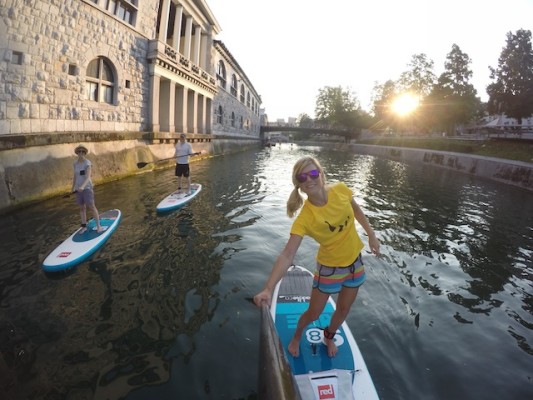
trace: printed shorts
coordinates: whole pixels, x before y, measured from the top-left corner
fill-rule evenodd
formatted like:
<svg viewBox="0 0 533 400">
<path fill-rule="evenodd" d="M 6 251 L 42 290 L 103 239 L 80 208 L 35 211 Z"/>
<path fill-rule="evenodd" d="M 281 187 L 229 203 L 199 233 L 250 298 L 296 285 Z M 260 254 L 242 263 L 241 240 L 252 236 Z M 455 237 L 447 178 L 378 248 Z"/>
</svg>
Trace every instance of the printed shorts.
<svg viewBox="0 0 533 400">
<path fill-rule="evenodd" d="M 181 177 L 179 176 L 189 177 L 190 173 L 190 171 L 189 164 L 176 164 L 175 171 L 175 176 Z"/>
<path fill-rule="evenodd" d="M 86 205 L 90 205 L 94 204 L 94 193 L 92 189 L 85 188 L 80 194 L 80 192 L 76 192 L 76 202 L 79 206 Z"/>
<path fill-rule="evenodd" d="M 318 288 L 321 292 L 331 294 L 339 293 L 343 287 L 356 288 L 360 286 L 364 283 L 366 276 L 361 254 L 359 254 L 355 261 L 350 265 L 346 267 L 330 267 L 317 263 L 317 268 L 314 273 L 313 288 Z"/>
</svg>

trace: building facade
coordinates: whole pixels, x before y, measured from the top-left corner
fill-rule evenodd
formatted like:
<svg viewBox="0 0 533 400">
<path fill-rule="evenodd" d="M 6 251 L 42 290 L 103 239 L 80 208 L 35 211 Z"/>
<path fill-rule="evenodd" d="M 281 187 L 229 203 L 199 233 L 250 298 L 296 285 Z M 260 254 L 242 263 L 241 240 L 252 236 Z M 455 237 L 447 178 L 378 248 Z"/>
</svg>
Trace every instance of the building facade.
<svg viewBox="0 0 533 400">
<path fill-rule="evenodd" d="M 30 1 L 0 0 L 0 73 L 2 80 L 0 91 L 0 135 L 87 132 L 153 132 L 155 136 L 172 136 L 177 133 L 208 134 L 215 132 L 240 135 L 259 131 L 259 115 L 260 97 L 233 57 L 222 43 L 214 39 L 221 29 L 205 0 L 162 0 L 158 1 L 136 0 L 34 0 Z M 233 106 L 227 102 L 233 92 L 231 78 L 237 76 L 246 99 Z M 226 71 L 230 80 L 224 87 L 221 71 Z M 221 106 L 223 111 L 222 119 L 218 113 Z"/>
<path fill-rule="evenodd" d="M 92 174 L 94 183 L 101 183 L 138 173 L 137 162 L 172 158 L 175 143 L 183 132 L 196 150 L 206 154 L 225 154 L 259 145 L 259 117 L 260 97 L 235 59 L 216 37 L 221 29 L 205 0 L 0 0 L 0 210 L 64 193 L 70 187 L 73 150 L 78 143 L 84 143 L 89 150 L 89 157 L 94 165 Z M 237 98 L 232 85 L 233 76 L 239 83 Z"/>
</svg>

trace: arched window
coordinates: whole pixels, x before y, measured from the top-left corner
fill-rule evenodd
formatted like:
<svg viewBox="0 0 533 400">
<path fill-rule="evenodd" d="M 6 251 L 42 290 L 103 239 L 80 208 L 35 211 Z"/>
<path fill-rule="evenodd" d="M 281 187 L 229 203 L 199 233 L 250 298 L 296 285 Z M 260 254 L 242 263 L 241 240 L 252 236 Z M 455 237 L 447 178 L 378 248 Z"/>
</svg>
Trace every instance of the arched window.
<svg viewBox="0 0 533 400">
<path fill-rule="evenodd" d="M 247 107 L 250 107 L 250 94 L 248 91 L 247 96 Z"/>
<path fill-rule="evenodd" d="M 237 97 L 237 78 L 235 74 L 232 74 L 231 90 L 231 94 L 235 97 Z"/>
<path fill-rule="evenodd" d="M 225 89 L 226 87 L 226 71 L 224 63 L 221 59 L 218 63 L 217 70 L 217 77 L 220 83 L 220 86 Z"/>
<path fill-rule="evenodd" d="M 218 108 L 217 119 L 217 123 L 222 124 L 223 122 L 223 110 L 221 105 L 220 104 Z"/>
<path fill-rule="evenodd" d="M 233 111 L 231 114 L 231 127 L 235 127 L 235 114 Z"/>
<path fill-rule="evenodd" d="M 108 60 L 103 57 L 98 57 L 90 62 L 87 68 L 86 77 L 86 95 L 89 100 L 100 102 L 104 102 L 110 104 L 114 104 L 115 94 L 115 75 L 113 71 L 112 65 Z"/>
<path fill-rule="evenodd" d="M 241 115 L 240 120 L 240 129 L 243 129 L 244 123 L 243 117 Z"/>
<path fill-rule="evenodd" d="M 240 91 L 240 100 L 243 105 L 245 102 L 245 89 L 243 84 L 241 84 Z"/>
</svg>

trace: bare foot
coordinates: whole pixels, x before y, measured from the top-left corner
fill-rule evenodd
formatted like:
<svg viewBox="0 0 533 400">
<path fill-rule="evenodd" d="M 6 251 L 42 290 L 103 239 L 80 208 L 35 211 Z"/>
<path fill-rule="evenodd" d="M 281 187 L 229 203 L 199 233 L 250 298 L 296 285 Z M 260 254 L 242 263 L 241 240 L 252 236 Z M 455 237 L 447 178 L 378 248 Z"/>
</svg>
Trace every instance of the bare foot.
<svg viewBox="0 0 533 400">
<path fill-rule="evenodd" d="M 330 358 L 335 357 L 338 351 L 338 349 L 334 341 L 335 340 L 332 340 L 324 338 L 324 342 L 327 347 L 328 351 L 328 355 Z"/>
<path fill-rule="evenodd" d="M 294 357 L 298 357 L 299 355 L 299 340 L 295 338 L 293 338 L 289 344 L 288 346 L 288 350 L 290 354 Z"/>
<path fill-rule="evenodd" d="M 79 231 L 79 234 L 84 234 L 87 230 L 87 228 L 86 227 L 82 227 Z"/>
<path fill-rule="evenodd" d="M 103 229 L 100 225 L 99 228 L 98 226 L 96 230 L 97 232 L 98 233 L 104 232 L 103 231 Z"/>
</svg>

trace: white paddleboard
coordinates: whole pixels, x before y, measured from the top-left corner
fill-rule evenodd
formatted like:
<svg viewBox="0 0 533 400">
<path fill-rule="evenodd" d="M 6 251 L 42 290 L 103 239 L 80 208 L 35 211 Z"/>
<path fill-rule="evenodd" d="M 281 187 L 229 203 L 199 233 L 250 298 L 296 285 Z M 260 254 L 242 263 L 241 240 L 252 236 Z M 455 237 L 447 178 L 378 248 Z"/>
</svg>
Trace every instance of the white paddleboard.
<svg viewBox="0 0 533 400">
<path fill-rule="evenodd" d="M 101 224 L 103 231 L 98 233 L 96 230 L 96 222 L 92 218 L 87 224 L 87 229 L 84 233 L 80 233 L 81 228 L 79 228 L 68 238 L 47 256 L 43 263 L 42 268 L 47 272 L 54 272 L 70 268 L 84 261 L 89 257 L 104 244 L 118 226 L 121 219 L 121 211 L 117 209 L 113 209 L 105 212 L 99 215 Z"/>
<path fill-rule="evenodd" d="M 188 194 L 183 191 L 176 191 L 167 196 L 157 205 L 156 210 L 159 212 L 166 212 L 177 209 L 182 207 L 193 199 L 200 193 L 202 189 L 202 185 L 197 183 L 192 183 L 190 189 L 190 194 Z"/>
<path fill-rule="evenodd" d="M 371 400 L 379 399 L 374 385 L 361 353 L 347 324 L 343 323 L 337 331 L 334 339 L 339 351 L 335 357 L 329 357 L 324 343 L 323 328 L 328 327 L 332 315 L 336 306 L 334 301 L 331 297 L 318 320 L 307 326 L 304 330 L 300 343 L 300 356 L 295 358 L 287 352 L 288 345 L 294 333 L 300 315 L 308 309 L 312 286 L 313 274 L 302 266 L 292 266 L 276 286 L 273 296 L 271 307 L 271 315 L 274 320 L 276 329 L 287 357 L 302 399 L 311 399 L 346 400 L 350 399 Z"/>
</svg>

